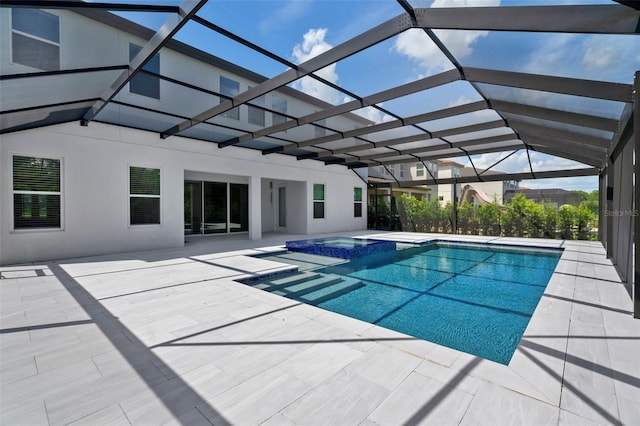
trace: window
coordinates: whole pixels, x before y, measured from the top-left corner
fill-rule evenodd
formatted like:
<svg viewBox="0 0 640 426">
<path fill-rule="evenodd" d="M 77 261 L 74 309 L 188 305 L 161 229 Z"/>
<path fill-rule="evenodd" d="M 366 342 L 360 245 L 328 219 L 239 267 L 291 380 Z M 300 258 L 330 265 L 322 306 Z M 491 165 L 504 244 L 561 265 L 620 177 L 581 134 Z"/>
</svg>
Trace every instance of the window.
<svg viewBox="0 0 640 426">
<path fill-rule="evenodd" d="M 265 114 L 264 109 L 256 107 L 257 106 L 248 105 L 248 123 L 263 127 L 265 126 Z M 265 106 L 265 99 L 264 95 L 263 95 L 251 101 L 255 105 L 263 107 Z M 249 87 L 250 90 L 253 87 Z"/>
<path fill-rule="evenodd" d="M 404 177 L 404 164 L 400 164 L 399 167 L 399 177 L 402 178 Z"/>
<path fill-rule="evenodd" d="M 145 71 L 156 74 L 160 74 L 160 58 L 157 52 L 143 67 L 141 71 L 134 76 L 129 83 L 129 92 L 152 98 L 160 99 L 160 78 L 156 75 L 150 74 L 143 71 Z M 131 43 L 129 45 L 129 60 L 132 61 L 139 53 L 143 48 Z"/>
<path fill-rule="evenodd" d="M 392 165 L 387 166 L 388 174 L 392 175 L 390 176 L 395 176 L 395 165 L 392 164 Z"/>
<path fill-rule="evenodd" d="M 416 168 L 416 177 L 424 177 L 425 173 L 424 166 L 422 163 L 417 163 Z"/>
<path fill-rule="evenodd" d="M 47 228 L 61 228 L 61 161 L 56 159 L 22 156 L 15 155 L 13 159 L 13 185 L 14 229 Z"/>
<path fill-rule="evenodd" d="M 354 217 L 362 217 L 362 188 L 356 187 L 354 189 Z"/>
<path fill-rule="evenodd" d="M 160 224 L 160 169 L 131 166 L 129 170 L 129 179 L 130 223 L 132 225 Z"/>
<path fill-rule="evenodd" d="M 287 99 L 280 96 L 274 94 L 272 97 L 272 108 L 276 113 L 272 113 L 272 124 L 275 125 L 283 123 L 287 121 L 287 117 L 285 116 L 287 113 Z"/>
<path fill-rule="evenodd" d="M 232 98 L 236 96 L 240 93 L 239 82 L 233 80 L 220 75 L 220 93 L 230 98 Z M 232 119 L 239 120 L 239 109 L 236 107 L 227 111 L 221 115 Z"/>
<path fill-rule="evenodd" d="M 314 126 L 315 132 L 314 131 L 315 137 L 315 138 L 322 137 L 326 135 L 326 129 L 320 126 L 326 126 L 326 119 L 321 119 L 323 120 L 319 120 L 316 122 L 317 126 Z"/>
<path fill-rule="evenodd" d="M 325 184 L 313 184 L 313 219 L 320 219 L 325 217 Z"/>
<path fill-rule="evenodd" d="M 12 62 L 45 71 L 60 70 L 60 44 L 59 17 L 41 10 L 24 8 L 14 8 L 11 15 L 12 35 Z"/>
</svg>

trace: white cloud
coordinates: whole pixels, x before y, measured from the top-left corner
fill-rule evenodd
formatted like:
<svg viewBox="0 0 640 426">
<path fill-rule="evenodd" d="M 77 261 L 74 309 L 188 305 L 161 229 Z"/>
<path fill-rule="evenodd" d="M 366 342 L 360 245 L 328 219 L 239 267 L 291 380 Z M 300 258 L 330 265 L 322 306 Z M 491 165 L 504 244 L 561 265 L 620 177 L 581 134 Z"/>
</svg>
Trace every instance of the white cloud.
<svg viewBox="0 0 640 426">
<path fill-rule="evenodd" d="M 327 32 L 327 28 L 320 28 L 318 29 L 310 29 L 304 34 L 302 43 L 296 45 L 293 50 L 292 55 L 295 62 L 299 64 L 307 61 L 331 49 L 333 46 L 325 40 Z M 352 98 L 314 79 L 305 77 L 293 83 L 293 87 L 307 94 L 335 105 L 352 101 Z M 372 107 L 366 107 L 353 112 L 376 123 L 392 120 L 394 118 Z M 339 77 L 336 68 L 336 64 L 332 64 L 314 73 L 332 83 L 338 83 Z"/>
<path fill-rule="evenodd" d="M 612 44 L 605 38 L 600 38 L 592 37 L 584 43 L 584 51 L 583 62 L 587 67 L 588 70 L 600 70 L 605 69 L 618 62 L 622 59 L 622 53 L 618 47 Z"/>
<path fill-rule="evenodd" d="M 631 80 L 629 69 L 635 69 L 640 63 L 640 55 L 636 54 L 640 46 L 640 41 L 633 37 L 621 35 L 602 35 L 550 34 L 542 39 L 538 46 L 528 54 L 528 60 L 519 68 L 522 72 L 576 78 L 623 82 Z"/>
<path fill-rule="evenodd" d="M 316 29 L 310 29 L 304 34 L 302 43 L 298 44 L 294 47 L 292 55 L 294 62 L 300 64 L 329 50 L 334 47 L 325 40 L 327 32 L 327 28 L 320 28 Z M 303 92 L 332 104 L 338 104 L 341 100 L 341 94 L 334 89 L 316 80 L 309 77 L 304 77 L 293 83 L 294 88 Z M 332 83 L 338 83 L 338 75 L 336 71 L 336 64 L 332 64 L 314 73 Z"/>
<path fill-rule="evenodd" d="M 453 68 L 452 64 L 422 29 L 411 29 L 401 33 L 397 38 L 393 48 L 399 53 L 418 63 L 421 69 L 429 74 L 440 72 Z M 443 30 L 434 30 L 434 32 L 443 43 L 458 60 L 465 58 L 473 52 L 473 45 L 478 39 L 487 35 L 488 31 L 465 31 Z M 436 0 L 432 3 L 431 8 L 446 7 L 475 6 L 496 6 L 500 5 L 500 0 Z"/>
<path fill-rule="evenodd" d="M 528 73 L 534 73 L 550 75 L 566 74 L 571 69 L 575 68 L 575 65 L 571 66 L 573 56 L 576 50 L 575 42 L 576 36 L 572 34 L 554 34 L 547 37 L 543 43 L 529 55 L 529 59 L 522 67 L 522 71 Z"/>
</svg>

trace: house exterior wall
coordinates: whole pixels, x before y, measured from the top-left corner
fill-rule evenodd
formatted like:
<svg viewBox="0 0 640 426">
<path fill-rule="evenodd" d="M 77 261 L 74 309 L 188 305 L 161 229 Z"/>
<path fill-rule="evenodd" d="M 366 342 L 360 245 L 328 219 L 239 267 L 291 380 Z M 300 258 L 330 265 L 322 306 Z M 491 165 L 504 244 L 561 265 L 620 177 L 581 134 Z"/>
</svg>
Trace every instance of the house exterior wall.
<svg viewBox="0 0 640 426">
<path fill-rule="evenodd" d="M 366 192 L 364 182 L 351 171 L 341 166 L 325 166 L 321 163 L 309 160 L 298 161 L 294 158 L 276 155 L 263 156 L 260 152 L 231 147 L 220 150 L 210 143 L 175 137 L 163 141 L 155 133 L 98 123 L 83 127 L 76 122 L 53 126 L 2 135 L 0 147 L 0 197 L 2 201 L 0 216 L 0 264 L 18 263 L 108 253 L 181 246 L 184 241 L 184 182 L 186 177 L 215 177 L 230 182 L 248 182 L 249 186 L 271 180 L 291 182 L 287 200 L 291 227 L 285 231 L 307 233 L 348 231 L 366 229 L 366 217 L 353 218 L 353 187 L 361 187 Z M 43 229 L 13 230 L 12 155 L 20 155 L 60 159 L 62 164 L 62 229 Z M 161 169 L 161 225 L 129 226 L 129 203 L 128 166 L 152 167 Z M 326 219 L 313 219 L 312 183 L 324 183 L 326 187 Z M 265 204 L 268 197 L 263 192 L 250 211 L 250 228 L 263 228 Z"/>
<path fill-rule="evenodd" d="M 218 128 L 195 126 L 180 136 L 161 139 L 158 133 L 183 120 L 153 113 L 135 113 L 126 103 L 158 111 L 180 111 L 180 116 L 194 116 L 226 99 L 160 79 L 160 99 L 132 93 L 128 85 L 115 96 L 116 103 L 109 103 L 86 128 L 74 122 L 2 134 L 0 142 L 0 264 L 27 262 L 106 253 L 180 246 L 184 243 L 184 180 L 200 180 L 247 184 L 249 196 L 249 239 L 260 239 L 263 232 L 315 233 L 366 230 L 366 214 L 355 219 L 353 209 L 353 187 L 360 187 L 366 194 L 366 184 L 352 171 L 339 165 L 327 166 L 320 162 L 276 154 L 264 156 L 261 151 L 231 146 L 219 150 L 215 144 L 196 139 L 223 141 L 263 127 L 248 122 L 249 107 L 240 105 L 238 120 L 221 114 L 210 121 L 225 127 Z M 59 10 L 46 10 L 59 18 L 60 44 L 60 70 L 128 64 L 130 42 L 142 47 L 153 32 L 111 16 L 103 22 L 82 14 Z M 60 159 L 62 167 L 62 229 L 14 229 L 12 174 L 12 159 L 14 155 Z M 29 80 L 37 87 L 29 87 L 29 97 L 25 97 L 24 82 L 19 79 L 4 81 L 0 101 L 4 111 L 38 105 L 98 98 L 115 81 L 121 69 L 97 72 L 38 77 Z M 161 74 L 211 92 L 221 93 L 220 76 L 238 82 L 239 94 L 259 84 L 265 78 L 175 41 L 170 41 L 159 53 Z M 129 226 L 129 165 L 160 169 L 161 191 L 161 225 Z M 12 8 L 0 8 L 0 72 L 5 75 L 39 71 L 12 61 Z M 286 87 L 275 95 L 287 102 L 287 115 L 301 116 L 326 108 L 327 104 Z M 313 183 L 325 184 L 325 219 L 313 219 Z M 327 119 L 326 126 L 349 129 L 371 124 L 367 119 L 353 116 Z M 316 127 L 308 125 L 279 133 L 284 139 L 296 141 L 316 137 Z M 278 227 L 277 189 L 280 185 L 287 188 L 287 227 Z M 274 113 L 264 112 L 264 127 L 274 124 Z M 274 94 L 264 96 L 264 107 L 273 108 Z"/>
</svg>

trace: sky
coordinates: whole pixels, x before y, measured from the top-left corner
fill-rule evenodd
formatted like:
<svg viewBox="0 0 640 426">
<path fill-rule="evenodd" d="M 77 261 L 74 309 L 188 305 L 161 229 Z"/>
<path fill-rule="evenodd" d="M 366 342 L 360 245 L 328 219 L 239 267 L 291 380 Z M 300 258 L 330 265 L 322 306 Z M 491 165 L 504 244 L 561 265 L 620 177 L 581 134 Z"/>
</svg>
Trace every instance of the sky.
<svg viewBox="0 0 640 426">
<path fill-rule="evenodd" d="M 197 14 L 293 63 L 299 64 L 348 40 L 404 12 L 396 1 L 386 0 L 210 0 Z M 532 33 L 444 30 L 435 30 L 437 34 L 463 66 L 500 69 L 510 71 L 628 83 L 632 82 L 634 70 L 640 69 L 640 37 L 634 36 Z M 357 95 L 362 97 L 453 68 L 452 64 L 421 30 L 411 29 L 321 70 L 317 74 Z M 286 65 L 263 56 L 191 21 L 176 35 L 177 39 L 268 77 L 276 76 L 287 69 Z M 392 113 L 407 116 L 480 100 L 482 96 L 467 82 L 458 82 L 381 104 Z M 583 4 L 612 3 L 604 0 L 408 0 L 415 7 L 430 7 Z M 576 101 L 574 97 L 511 89 L 500 89 L 482 86 L 489 94 L 506 100 L 523 99 L 534 105 L 560 108 Z M 353 100 L 349 96 L 311 79 L 304 78 L 292 83 L 292 87 L 336 105 Z M 525 185 L 532 188 L 557 187 L 590 191 L 597 188 L 597 177 L 526 181 Z M 616 117 L 622 112 L 623 104 L 581 98 L 573 111 Z M 585 167 L 579 163 L 534 152 L 529 152 L 534 171 Z M 520 150 L 495 168 L 505 172 L 522 172 L 530 170 L 526 151 Z M 472 156 L 475 167 L 484 168 L 496 162 L 510 152 Z M 386 121 L 392 118 L 376 109 L 368 108 L 357 112 L 376 122 Z M 156 16 L 154 20 L 139 16 L 137 20 L 157 28 L 166 17 Z M 470 165 L 468 159 L 457 157 L 456 161 Z M 489 116 L 481 111 L 476 118 L 482 120 Z M 429 130 L 439 123 L 424 123 Z M 449 121 L 450 126 L 464 125 Z"/>
</svg>

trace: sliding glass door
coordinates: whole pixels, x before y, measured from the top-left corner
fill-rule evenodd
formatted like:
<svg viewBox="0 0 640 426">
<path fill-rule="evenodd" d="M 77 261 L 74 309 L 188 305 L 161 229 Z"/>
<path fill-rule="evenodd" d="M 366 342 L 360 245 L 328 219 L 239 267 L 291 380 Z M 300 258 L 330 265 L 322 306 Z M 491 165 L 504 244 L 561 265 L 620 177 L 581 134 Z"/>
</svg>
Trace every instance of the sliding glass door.
<svg viewBox="0 0 640 426">
<path fill-rule="evenodd" d="M 248 231 L 248 185 L 231 183 L 199 181 L 186 181 L 184 185 L 184 212 L 185 234 L 190 235 L 223 233 Z"/>
<path fill-rule="evenodd" d="M 204 182 L 204 234 L 223 233 L 227 232 L 227 183 Z"/>
</svg>

